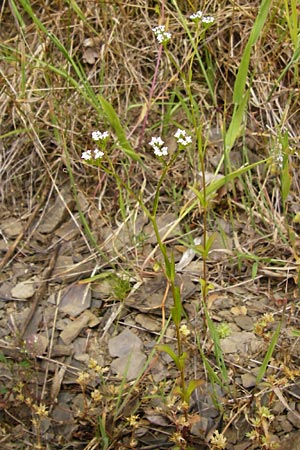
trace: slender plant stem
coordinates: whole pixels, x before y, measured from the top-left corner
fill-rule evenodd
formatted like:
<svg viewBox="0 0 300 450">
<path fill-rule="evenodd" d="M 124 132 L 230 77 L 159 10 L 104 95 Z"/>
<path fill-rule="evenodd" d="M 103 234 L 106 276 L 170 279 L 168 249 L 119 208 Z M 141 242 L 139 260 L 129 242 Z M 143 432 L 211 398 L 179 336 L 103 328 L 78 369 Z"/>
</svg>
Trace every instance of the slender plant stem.
<svg viewBox="0 0 300 450">
<path fill-rule="evenodd" d="M 159 71 L 159 68 L 161 60 L 163 47 L 163 43 L 159 45 L 158 55 L 157 59 L 153 78 L 149 94 L 148 102 L 146 111 L 138 141 L 138 147 L 140 147 L 143 141 L 144 136 L 146 127 L 147 126 L 152 100 L 156 87 L 157 83 L 157 79 Z M 164 14 L 165 0 L 162 1 L 161 13 L 161 17 L 162 23 L 164 20 Z"/>
</svg>

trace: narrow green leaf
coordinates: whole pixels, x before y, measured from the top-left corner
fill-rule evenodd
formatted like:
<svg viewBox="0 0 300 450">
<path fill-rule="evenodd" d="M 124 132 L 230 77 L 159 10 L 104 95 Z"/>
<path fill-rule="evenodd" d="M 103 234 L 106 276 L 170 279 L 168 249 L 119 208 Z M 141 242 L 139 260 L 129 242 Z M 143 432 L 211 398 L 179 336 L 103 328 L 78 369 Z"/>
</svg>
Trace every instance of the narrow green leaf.
<svg viewBox="0 0 300 450">
<path fill-rule="evenodd" d="M 187 357 L 187 353 L 185 352 L 183 353 L 182 354 L 178 359 L 178 363 L 177 367 L 179 371 L 183 371 L 184 370 L 185 362 L 185 361 Z"/>
<path fill-rule="evenodd" d="M 203 385 L 204 381 L 201 379 L 195 379 L 189 381 L 188 385 L 184 394 L 184 399 L 188 404 L 190 400 L 190 398 L 195 389 L 202 385 Z"/>
<path fill-rule="evenodd" d="M 252 279 L 254 279 L 256 277 L 258 269 L 258 261 L 256 261 L 253 263 L 252 270 Z"/>
<path fill-rule="evenodd" d="M 270 342 L 267 352 L 265 356 L 262 364 L 258 372 L 256 379 L 256 384 L 260 383 L 266 372 L 267 368 L 268 365 L 270 361 L 278 339 L 281 329 L 281 321 L 280 321 L 277 326 L 275 331 Z"/>
<path fill-rule="evenodd" d="M 111 273 L 112 272 L 106 271 L 88 278 L 82 279 L 78 281 L 78 284 L 85 284 L 92 283 L 95 281 L 104 279 L 115 276 Z"/>
<path fill-rule="evenodd" d="M 217 192 L 222 186 L 254 168 L 255 167 L 263 163 L 271 161 L 273 157 L 268 158 L 257 162 L 250 165 L 245 165 L 238 169 L 221 178 L 217 179 L 209 184 L 206 189 L 206 195 L 208 196 L 213 194 Z M 192 186 L 188 186 L 195 194 L 198 200 L 203 196 L 203 192 Z M 183 217 L 195 207 L 197 203 L 197 200 L 186 210 L 184 210 L 184 215 L 181 211 L 181 217 Z"/>
<path fill-rule="evenodd" d="M 243 95 L 241 101 L 238 103 L 236 103 L 230 124 L 226 133 L 225 140 L 225 153 L 229 152 L 232 148 L 236 140 L 241 134 L 241 127 L 249 97 L 249 93 L 248 90 L 245 94 L 243 91 Z"/>
<path fill-rule="evenodd" d="M 252 47 L 256 42 L 258 38 L 266 20 L 270 7 L 271 0 L 263 0 L 259 9 L 258 14 L 255 21 L 243 54 L 235 82 L 233 96 L 233 102 L 239 105 L 243 98 L 245 90 L 246 82 L 248 74 L 251 52 Z"/>
<path fill-rule="evenodd" d="M 290 174 L 289 167 L 289 161 L 287 155 L 285 155 L 283 159 L 283 167 L 281 173 L 281 189 L 282 203 L 284 210 L 286 207 L 286 201 L 289 194 L 292 181 L 292 178 Z"/>
<path fill-rule="evenodd" d="M 247 79 L 250 60 L 251 52 L 251 48 L 252 48 L 249 42 L 248 42 L 243 53 L 242 59 L 240 63 L 234 86 L 233 99 L 234 104 L 238 104 L 242 101 L 245 90 L 246 82 Z"/>
<path fill-rule="evenodd" d="M 174 285 L 174 280 L 171 285 L 172 292 L 174 304 L 174 307 L 171 308 L 172 319 L 177 328 L 178 327 L 179 327 L 181 320 L 183 312 L 183 309 L 181 300 L 181 296 L 180 287 Z"/>
<path fill-rule="evenodd" d="M 178 368 L 179 361 L 179 358 L 171 348 L 169 345 L 165 344 L 157 344 L 155 348 L 159 351 L 167 353 L 172 359 L 175 363 Z"/>
<path fill-rule="evenodd" d="M 216 233 L 212 233 L 214 234 L 211 234 L 208 238 L 206 242 L 206 251 L 209 252 L 214 241 L 216 237 Z"/>
<path fill-rule="evenodd" d="M 228 382 L 228 374 L 221 347 L 220 343 L 219 334 L 214 324 L 209 315 L 207 308 L 205 304 L 203 304 L 203 306 L 208 327 L 211 337 L 214 343 L 214 353 L 216 358 L 217 364 L 221 372 L 223 381 L 224 381 L 226 385 Z"/>
<path fill-rule="evenodd" d="M 134 150 L 131 146 L 126 137 L 126 135 L 118 117 L 112 105 L 102 96 L 98 94 L 98 98 L 105 114 L 109 123 L 114 130 L 117 136 L 121 148 L 128 157 L 136 161 L 142 162 L 140 157 Z"/>
</svg>

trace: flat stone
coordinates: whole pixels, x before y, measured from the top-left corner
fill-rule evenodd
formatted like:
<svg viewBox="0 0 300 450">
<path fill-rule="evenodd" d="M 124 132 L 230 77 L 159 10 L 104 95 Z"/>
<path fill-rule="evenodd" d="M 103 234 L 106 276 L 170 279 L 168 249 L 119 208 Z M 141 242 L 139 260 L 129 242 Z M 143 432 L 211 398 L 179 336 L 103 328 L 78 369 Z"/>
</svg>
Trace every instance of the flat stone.
<svg viewBox="0 0 300 450">
<path fill-rule="evenodd" d="M 295 413 L 291 411 L 288 411 L 287 416 L 287 418 L 289 421 L 295 428 L 300 429 L 300 415 L 296 410 Z M 299 444 L 300 446 L 300 443 Z"/>
<path fill-rule="evenodd" d="M 30 280 L 23 281 L 19 283 L 14 287 L 11 289 L 11 293 L 12 297 L 22 299 L 26 299 L 30 298 L 34 295 L 35 291 L 36 290 L 34 281 L 37 281 L 32 279 Z"/>
<path fill-rule="evenodd" d="M 203 439 L 206 435 L 212 425 L 212 421 L 210 418 L 198 416 L 193 417 L 193 422 L 191 428 L 191 434 L 195 436 L 199 437 Z"/>
<path fill-rule="evenodd" d="M 237 306 L 233 306 L 231 309 L 231 313 L 232 311 L 233 316 L 246 316 L 247 314 L 247 307 L 244 305 L 239 305 Z"/>
<path fill-rule="evenodd" d="M 282 440 L 281 444 L 282 446 L 281 448 L 285 450 L 300 450 L 300 436 L 299 432 L 291 432 L 286 438 Z"/>
<path fill-rule="evenodd" d="M 15 219 L 16 218 L 10 218 L 3 221 L 1 223 L 1 228 L 3 232 L 7 237 L 12 238 L 13 238 L 19 235 L 21 232 L 23 228 L 21 223 L 20 221 Z"/>
<path fill-rule="evenodd" d="M 56 194 L 56 198 L 54 203 L 46 212 L 37 230 L 41 233 L 52 233 L 63 221 L 68 215 L 67 207 L 71 210 L 75 203 L 69 186 L 66 186 L 61 189 L 60 196 Z"/>
<path fill-rule="evenodd" d="M 252 331 L 253 329 L 253 323 L 252 319 L 249 316 L 239 315 L 233 318 L 236 324 L 243 330 L 248 331 Z"/>
<path fill-rule="evenodd" d="M 242 384 L 244 388 L 248 388 L 253 387 L 256 385 L 256 377 L 251 373 L 246 373 L 241 375 Z"/>
<path fill-rule="evenodd" d="M 92 296 L 96 299 L 100 300 L 107 297 L 111 296 L 115 289 L 116 282 L 112 277 L 108 277 L 98 282 L 93 283 L 92 286 Z"/>
<path fill-rule="evenodd" d="M 69 405 L 62 402 L 55 406 L 54 407 L 51 415 L 54 421 L 54 428 L 58 435 L 63 435 L 66 440 L 70 439 L 74 430 L 76 427 L 74 420 L 74 416 L 72 411 L 70 409 Z"/>
<path fill-rule="evenodd" d="M 180 236 L 182 233 L 178 222 L 174 228 L 173 225 L 177 220 L 177 216 L 171 212 L 167 212 L 157 216 L 156 221 L 160 236 L 163 237 L 168 231 L 172 226 L 172 231 L 168 234 L 168 238 L 177 237 L 175 236 Z M 153 225 L 150 223 L 144 227 L 144 232 L 147 237 L 147 242 L 153 244 L 157 244 L 157 239 L 153 230 Z"/>
<path fill-rule="evenodd" d="M 258 350 L 259 346 L 261 345 L 260 341 L 254 333 L 245 331 L 241 331 L 239 332 L 233 332 L 226 338 L 221 340 L 220 344 L 223 352 L 226 354 L 233 354 L 250 355 Z"/>
<path fill-rule="evenodd" d="M 89 311 L 84 311 L 77 319 L 73 321 L 61 332 L 60 336 L 62 340 L 65 345 L 69 345 L 80 334 L 83 329 L 89 325 L 91 327 L 96 326 L 100 321 L 96 316 Z"/>
<path fill-rule="evenodd" d="M 167 367 L 159 358 L 155 364 L 156 365 L 150 366 L 150 368 L 151 374 L 155 383 L 159 383 L 161 381 L 165 379 L 169 376 L 169 370 L 168 372 Z"/>
<path fill-rule="evenodd" d="M 292 431 L 293 430 L 293 426 L 287 419 L 286 415 L 284 414 L 282 415 L 276 416 L 276 418 L 274 421 L 274 426 L 276 426 L 276 422 L 278 424 L 278 428 L 276 427 L 274 427 L 276 431 L 280 432 L 281 431 L 285 431 L 283 432 L 288 433 Z M 273 409 L 272 407 L 272 411 L 273 413 Z"/>
<path fill-rule="evenodd" d="M 150 317 L 149 315 L 145 314 L 137 314 L 137 316 L 135 318 L 136 322 L 140 325 L 147 330 L 152 331 L 160 331 L 161 329 L 161 325 L 157 319 L 156 320 Z"/>
<path fill-rule="evenodd" d="M 65 274 L 71 271 L 74 265 L 72 256 L 63 255 L 59 255 L 56 260 L 55 266 L 53 272 L 53 277 L 56 278 L 63 280 L 67 277 Z"/>
<path fill-rule="evenodd" d="M 138 377 L 142 370 L 146 361 L 146 355 L 139 350 L 135 350 L 133 349 L 130 353 L 118 358 L 113 361 L 111 365 L 111 369 L 116 373 L 123 377 L 126 377 L 126 380 L 129 381 L 136 379 Z"/>
<path fill-rule="evenodd" d="M 72 347 L 66 345 L 58 344 L 56 345 L 54 345 L 51 354 L 52 358 L 57 357 L 63 356 L 67 356 L 71 355 L 73 351 Z"/>
<path fill-rule="evenodd" d="M 93 267 L 92 263 L 89 261 L 84 261 L 74 262 L 76 258 L 72 256 L 68 255 L 59 255 L 56 261 L 55 267 L 53 273 L 53 277 L 60 281 L 69 283 L 73 281 L 77 281 L 81 277 L 83 273 L 88 273 L 88 274 L 92 271 Z"/>
<path fill-rule="evenodd" d="M 4 301 L 13 300 L 11 297 L 11 291 L 14 287 L 14 282 L 13 284 L 10 280 L 9 282 L 5 281 L 0 284 L 0 308 L 4 307 L 4 303 L 1 303 Z"/>
<path fill-rule="evenodd" d="M 141 339 L 129 330 L 125 329 L 124 331 L 117 336 L 110 339 L 108 343 L 109 353 L 112 357 L 122 357 L 132 352 L 141 350 L 143 346 Z"/>
<path fill-rule="evenodd" d="M 78 354 L 80 353 L 76 354 L 75 353 L 74 358 L 75 360 L 86 364 L 87 365 L 89 361 L 90 358 L 88 354 L 86 353 Z"/>
<path fill-rule="evenodd" d="M 70 219 L 70 220 L 64 223 L 55 231 L 55 235 L 61 238 L 63 238 L 64 242 L 72 241 L 79 232 L 79 230 L 73 220 Z"/>
<path fill-rule="evenodd" d="M 58 307 L 60 311 L 73 317 L 77 317 L 84 311 L 90 307 L 91 303 L 91 293 L 89 285 L 84 285 L 75 284 L 65 289 Z"/>
</svg>

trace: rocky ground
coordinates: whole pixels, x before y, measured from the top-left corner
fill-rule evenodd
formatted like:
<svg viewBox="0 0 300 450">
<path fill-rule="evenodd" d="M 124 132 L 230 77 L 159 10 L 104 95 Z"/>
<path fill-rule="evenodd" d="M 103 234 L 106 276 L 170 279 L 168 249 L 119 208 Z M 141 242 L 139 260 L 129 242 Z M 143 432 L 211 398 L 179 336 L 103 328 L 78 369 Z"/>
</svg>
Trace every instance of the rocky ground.
<svg viewBox="0 0 300 450">
<path fill-rule="evenodd" d="M 178 398 L 172 406 L 166 405 L 166 397 L 177 382 L 178 374 L 171 358 L 166 354 L 154 351 L 159 339 L 175 346 L 174 328 L 170 323 L 165 329 L 173 299 L 166 291 L 166 282 L 163 273 L 151 271 L 147 260 L 153 263 L 157 249 L 146 220 L 141 217 L 138 222 L 146 237 L 137 248 L 140 261 L 144 257 L 137 279 L 120 272 L 116 278 L 110 266 L 86 251 L 86 243 L 78 224 L 78 214 L 67 187 L 62 187 L 59 196 L 55 193 L 43 210 L 38 212 L 29 230 L 27 225 L 31 218 L 14 217 L 1 210 L 1 239 L 2 263 L 8 261 L 1 274 L 1 370 L 0 375 L 2 396 L 1 431 L 1 448 L 20 448 L 20 441 L 25 443 L 34 437 L 50 448 L 99 448 L 87 445 L 97 436 L 97 414 L 118 430 L 117 438 L 112 431 L 113 448 L 163 448 L 170 446 L 170 438 L 180 425 L 180 415 Z M 213 363 L 217 365 L 209 336 L 203 333 L 203 320 L 199 311 L 201 259 L 197 253 L 183 247 L 178 240 L 179 228 L 170 226 L 177 220 L 170 212 L 160 217 L 160 230 L 167 233 L 176 257 L 177 276 L 186 315 L 184 322 L 191 333 L 184 343 L 188 353 L 186 375 L 188 379 L 201 379 L 202 383 L 193 394 L 189 410 L 192 420 L 189 439 L 194 448 L 206 449 L 214 430 L 226 430 L 227 448 L 237 450 L 257 448 L 245 435 L 252 430 L 258 407 L 267 405 L 273 418 L 257 426 L 271 439 L 292 450 L 298 449 L 300 423 L 299 354 L 298 337 L 294 335 L 298 328 L 299 297 L 296 284 L 297 268 L 289 263 L 279 268 L 261 264 L 256 276 L 251 276 L 252 264 L 244 265 L 240 277 L 232 254 L 233 232 L 225 221 L 220 219 L 218 224 L 226 235 L 225 241 L 217 234 L 209 260 L 213 288 L 208 297 L 208 309 L 212 319 L 220 328 L 221 346 L 229 377 L 223 387 L 213 385 L 205 370 L 198 349 L 199 344 Z M 118 250 L 134 248 L 129 229 L 120 227 L 115 230 L 102 229 L 104 244 L 117 246 Z M 263 379 L 257 386 L 257 379 L 274 332 L 280 323 L 280 334 Z M 39 416 L 32 405 L 47 405 L 48 417 Z M 133 416 L 138 418 L 132 427 L 127 422 Z M 88 201 L 82 196 L 82 207 L 88 209 Z M 96 401 L 92 396 L 98 390 L 100 398 Z M 15 438 L 12 444 L 12 423 Z M 137 447 L 130 447 L 134 439 Z"/>
</svg>

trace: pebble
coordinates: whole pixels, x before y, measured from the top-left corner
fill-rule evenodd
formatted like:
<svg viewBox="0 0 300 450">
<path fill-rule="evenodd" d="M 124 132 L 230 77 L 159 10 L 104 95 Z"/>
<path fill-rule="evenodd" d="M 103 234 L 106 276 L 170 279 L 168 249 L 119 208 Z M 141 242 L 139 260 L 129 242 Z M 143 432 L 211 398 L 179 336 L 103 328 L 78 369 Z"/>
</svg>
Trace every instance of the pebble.
<svg viewBox="0 0 300 450">
<path fill-rule="evenodd" d="M 142 349 L 143 345 L 141 339 L 129 330 L 125 329 L 124 331 L 117 336 L 110 339 L 108 343 L 109 353 L 112 357 L 121 357 L 133 351 L 137 351 Z"/>
<path fill-rule="evenodd" d="M 248 331 L 252 331 L 253 329 L 253 322 L 251 318 L 248 316 L 240 315 L 235 317 L 234 316 L 234 320 L 237 325 L 243 330 Z"/>
<path fill-rule="evenodd" d="M 11 289 L 11 293 L 12 297 L 22 299 L 26 299 L 31 298 L 34 294 L 36 289 L 35 286 L 36 279 L 31 279 L 25 281 L 19 282 L 16 286 Z"/>
<path fill-rule="evenodd" d="M 146 361 L 146 356 L 143 352 L 139 351 L 133 351 L 130 353 L 125 355 L 114 360 L 111 365 L 111 369 L 122 377 L 126 376 L 127 382 L 136 379 L 141 373 Z"/>
</svg>

